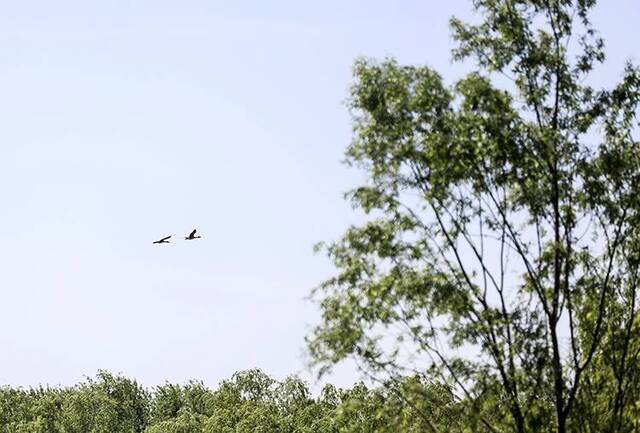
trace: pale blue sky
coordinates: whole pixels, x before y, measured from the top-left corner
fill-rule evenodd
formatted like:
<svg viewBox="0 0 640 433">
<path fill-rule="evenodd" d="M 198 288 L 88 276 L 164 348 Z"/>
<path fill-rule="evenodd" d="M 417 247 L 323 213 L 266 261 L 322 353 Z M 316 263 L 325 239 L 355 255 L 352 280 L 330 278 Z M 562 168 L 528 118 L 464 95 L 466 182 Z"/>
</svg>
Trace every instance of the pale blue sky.
<svg viewBox="0 0 640 433">
<path fill-rule="evenodd" d="M 234 1 L 24 1 L 0 4 L 0 332 L 0 385 L 70 384 L 101 369 L 124 373 L 148 385 L 198 378 L 211 385 L 239 370 L 257 366 L 279 378 L 303 370 L 303 337 L 318 315 L 305 296 L 332 269 L 324 258 L 311 253 L 314 242 L 336 238 L 355 217 L 341 193 L 357 183 L 358 175 L 339 164 L 351 136 L 349 115 L 343 104 L 349 87 L 351 63 L 356 56 L 395 56 L 402 62 L 430 64 L 452 82 L 465 68 L 449 64 L 451 43 L 447 22 L 450 15 L 467 16 L 470 4 L 467 0 L 433 1 Z M 595 19 L 608 42 L 610 62 L 598 77 L 606 83 L 616 78 L 626 57 L 640 58 L 640 6 L 636 0 L 606 0 Z M 347 366 L 331 378 L 340 385 L 350 384 L 355 377 Z M 205 238 L 190 244 L 180 240 L 195 226 Z M 150 242 L 166 234 L 174 234 L 174 244 L 157 246 Z"/>
</svg>

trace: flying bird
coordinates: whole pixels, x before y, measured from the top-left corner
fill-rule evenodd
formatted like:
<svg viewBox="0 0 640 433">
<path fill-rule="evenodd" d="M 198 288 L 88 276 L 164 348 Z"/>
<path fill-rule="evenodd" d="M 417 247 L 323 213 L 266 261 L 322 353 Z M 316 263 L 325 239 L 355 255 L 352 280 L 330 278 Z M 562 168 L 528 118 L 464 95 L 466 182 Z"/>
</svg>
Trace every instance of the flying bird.
<svg viewBox="0 0 640 433">
<path fill-rule="evenodd" d="M 192 240 L 201 238 L 201 236 L 197 236 L 195 235 L 197 230 L 195 229 L 188 235 L 190 236 L 185 237 L 185 240 Z"/>
<path fill-rule="evenodd" d="M 169 239 L 173 236 L 171 235 L 168 236 L 163 238 L 159 240 L 153 242 L 153 244 L 159 244 L 166 243 L 170 243 L 168 239 Z"/>
</svg>

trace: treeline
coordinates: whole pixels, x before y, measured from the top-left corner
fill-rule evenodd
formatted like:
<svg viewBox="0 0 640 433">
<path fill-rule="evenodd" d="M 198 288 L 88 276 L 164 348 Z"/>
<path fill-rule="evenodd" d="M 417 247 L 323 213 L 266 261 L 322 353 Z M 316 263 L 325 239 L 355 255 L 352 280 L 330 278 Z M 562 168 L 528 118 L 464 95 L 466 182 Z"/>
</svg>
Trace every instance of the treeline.
<svg viewBox="0 0 640 433">
<path fill-rule="evenodd" d="M 211 389 L 198 382 L 191 382 L 185 385 L 167 384 L 148 390 L 129 378 L 104 372 L 72 387 L 24 389 L 6 387 L 0 388 L 0 433 L 116 433 L 120 432 L 169 433 L 320 433 L 425 432 L 432 431 L 435 426 L 441 431 L 462 431 L 459 414 L 461 409 L 446 388 L 421 382 L 416 379 L 406 379 L 401 383 L 373 388 L 360 384 L 345 390 L 327 384 L 318 396 L 313 397 L 306 383 L 293 376 L 278 382 L 257 369 L 237 373 L 230 379 L 222 382 L 217 389 Z M 406 404 L 404 395 L 420 395 L 420 404 Z"/>
</svg>

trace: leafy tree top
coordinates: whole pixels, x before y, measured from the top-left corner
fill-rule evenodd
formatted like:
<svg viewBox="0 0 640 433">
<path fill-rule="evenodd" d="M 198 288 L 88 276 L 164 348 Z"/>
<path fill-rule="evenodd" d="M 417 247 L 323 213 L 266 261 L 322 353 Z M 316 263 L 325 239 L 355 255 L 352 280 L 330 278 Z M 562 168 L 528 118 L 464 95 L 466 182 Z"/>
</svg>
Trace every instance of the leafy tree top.
<svg viewBox="0 0 640 433">
<path fill-rule="evenodd" d="M 449 86 L 432 68 L 361 59 L 356 62 L 350 104 L 354 117 L 354 137 L 346 152 L 347 162 L 365 171 L 367 180 L 347 195 L 355 206 L 371 216 L 364 224 L 349 228 L 341 240 L 324 246 L 338 272 L 314 291 L 321 304 L 322 321 L 309 338 L 309 349 L 322 372 L 349 356 L 372 378 L 392 378 L 407 374 L 445 381 L 470 408 L 469 415 L 486 431 L 632 431 L 639 415 L 638 356 L 640 352 L 637 279 L 640 254 L 640 147 L 637 139 L 640 69 L 628 62 L 619 83 L 611 89 L 593 89 L 588 76 L 605 58 L 605 47 L 589 19 L 595 0 L 475 0 L 472 7 L 482 18 L 479 25 L 450 20 L 455 40 L 454 58 L 473 60 L 478 68 Z"/>
</svg>

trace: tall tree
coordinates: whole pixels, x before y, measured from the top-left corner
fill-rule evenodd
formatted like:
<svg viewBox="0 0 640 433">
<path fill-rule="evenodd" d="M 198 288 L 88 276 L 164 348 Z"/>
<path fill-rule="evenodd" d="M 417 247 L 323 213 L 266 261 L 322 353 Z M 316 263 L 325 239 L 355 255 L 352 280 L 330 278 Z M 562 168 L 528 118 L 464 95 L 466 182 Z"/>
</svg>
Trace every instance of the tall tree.
<svg viewBox="0 0 640 433">
<path fill-rule="evenodd" d="M 637 132 L 640 97 L 640 69 L 628 63 L 619 83 L 610 89 L 596 89 L 589 83 L 590 72 L 605 59 L 604 44 L 589 20 L 596 0 L 473 0 L 473 9 L 483 18 L 478 25 L 450 20 L 455 40 L 454 59 L 475 61 L 477 69 L 449 87 L 433 69 L 363 59 L 356 61 L 350 102 L 354 115 L 354 137 L 346 152 L 348 163 L 364 170 L 367 180 L 348 194 L 355 207 L 371 216 L 361 225 L 349 228 L 341 240 L 323 246 L 338 270 L 313 292 L 321 304 L 322 321 L 308 338 L 310 352 L 322 371 L 351 356 L 371 378 L 397 378 L 407 373 L 444 381 L 466 406 L 477 431 L 637 432 L 640 415 L 640 332 L 638 274 L 640 262 L 640 146 L 633 134 Z"/>
</svg>

